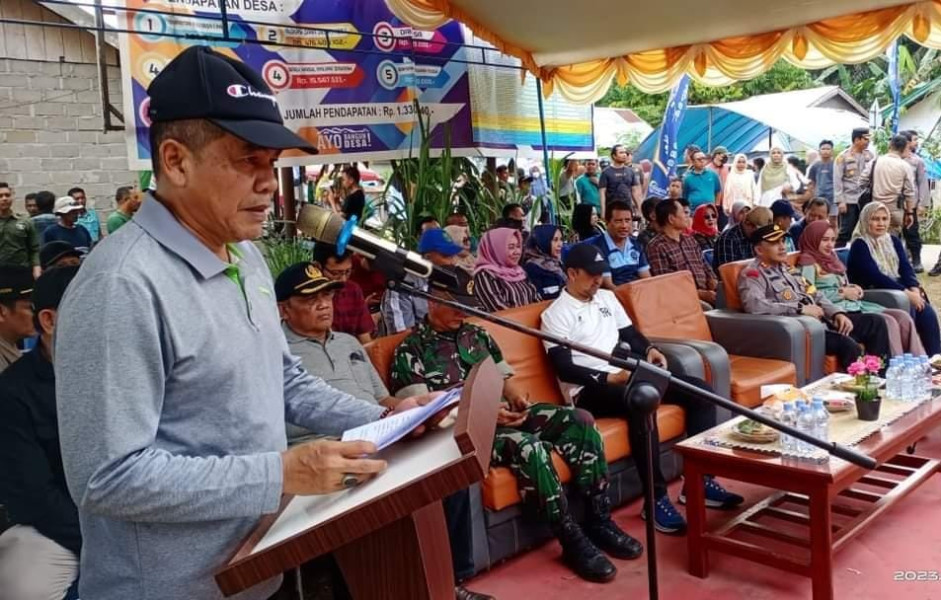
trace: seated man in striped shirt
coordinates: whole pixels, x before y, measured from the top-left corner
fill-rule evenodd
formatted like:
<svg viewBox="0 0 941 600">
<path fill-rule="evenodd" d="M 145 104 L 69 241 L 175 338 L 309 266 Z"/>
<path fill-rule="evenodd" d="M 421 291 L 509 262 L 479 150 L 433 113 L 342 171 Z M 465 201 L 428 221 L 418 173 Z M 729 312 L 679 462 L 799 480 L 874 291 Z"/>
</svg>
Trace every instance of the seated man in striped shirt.
<svg viewBox="0 0 941 600">
<path fill-rule="evenodd" d="M 689 208 L 677 199 L 666 199 L 657 204 L 655 211 L 656 218 L 660 232 L 648 245 L 647 250 L 652 275 L 656 276 L 683 270 L 689 271 L 693 276 L 700 301 L 714 307 L 716 302 L 717 279 L 712 269 L 704 260 L 701 247 L 693 237 L 684 233 L 690 225 Z"/>
</svg>

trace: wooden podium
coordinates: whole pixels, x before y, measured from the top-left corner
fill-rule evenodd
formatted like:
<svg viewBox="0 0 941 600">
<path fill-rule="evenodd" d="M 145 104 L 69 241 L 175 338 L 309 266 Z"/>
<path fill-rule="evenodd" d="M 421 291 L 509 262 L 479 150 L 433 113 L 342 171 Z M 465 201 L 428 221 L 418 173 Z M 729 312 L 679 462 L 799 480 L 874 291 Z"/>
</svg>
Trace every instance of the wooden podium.
<svg viewBox="0 0 941 600">
<path fill-rule="evenodd" d="M 490 357 L 474 367 L 465 383 L 454 429 L 435 430 L 418 439 L 402 441 L 379 453 L 389 463 L 386 472 L 355 488 L 327 495 L 284 497 L 278 513 L 264 517 L 227 564 L 216 573 L 217 585 L 227 597 L 327 553 L 334 553 L 353 598 L 357 600 L 387 600 L 394 597 L 412 600 L 452 600 L 455 594 L 450 547 L 441 499 L 484 478 L 488 471 L 499 402 L 502 395 L 503 378 Z"/>
</svg>

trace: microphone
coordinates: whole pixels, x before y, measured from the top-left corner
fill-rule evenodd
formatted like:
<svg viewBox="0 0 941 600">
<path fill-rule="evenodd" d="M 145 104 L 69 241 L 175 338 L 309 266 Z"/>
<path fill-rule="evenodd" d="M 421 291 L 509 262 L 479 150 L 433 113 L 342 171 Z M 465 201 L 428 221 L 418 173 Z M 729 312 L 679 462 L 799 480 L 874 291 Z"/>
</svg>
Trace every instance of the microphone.
<svg viewBox="0 0 941 600">
<path fill-rule="evenodd" d="M 388 277 L 399 280 L 407 273 L 419 278 L 427 280 L 429 284 L 442 289 L 449 290 L 457 287 L 457 277 L 451 270 L 436 266 L 416 252 L 407 250 L 356 225 L 356 216 L 352 217 L 349 221 L 326 209 L 315 205 L 305 204 L 297 217 L 296 225 L 298 230 L 318 241 L 336 245 L 339 254 L 343 254 L 347 248 L 371 260 L 376 268 Z"/>
</svg>

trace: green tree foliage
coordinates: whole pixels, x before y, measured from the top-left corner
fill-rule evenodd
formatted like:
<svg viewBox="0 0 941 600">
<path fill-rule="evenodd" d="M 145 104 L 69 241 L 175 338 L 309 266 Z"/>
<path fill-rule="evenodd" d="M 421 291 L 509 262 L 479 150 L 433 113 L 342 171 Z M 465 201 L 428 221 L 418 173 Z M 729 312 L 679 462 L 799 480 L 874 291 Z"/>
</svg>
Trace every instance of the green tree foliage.
<svg viewBox="0 0 941 600">
<path fill-rule="evenodd" d="M 763 94 L 812 88 L 818 85 L 810 73 L 782 60 L 776 63 L 769 71 L 749 81 L 738 82 L 728 86 L 712 87 L 693 82 L 689 92 L 689 101 L 690 105 L 717 103 L 736 101 Z M 630 86 L 619 86 L 613 85 L 605 96 L 597 105 L 632 109 L 637 115 L 655 127 L 661 123 L 669 93 L 648 94 Z"/>
</svg>

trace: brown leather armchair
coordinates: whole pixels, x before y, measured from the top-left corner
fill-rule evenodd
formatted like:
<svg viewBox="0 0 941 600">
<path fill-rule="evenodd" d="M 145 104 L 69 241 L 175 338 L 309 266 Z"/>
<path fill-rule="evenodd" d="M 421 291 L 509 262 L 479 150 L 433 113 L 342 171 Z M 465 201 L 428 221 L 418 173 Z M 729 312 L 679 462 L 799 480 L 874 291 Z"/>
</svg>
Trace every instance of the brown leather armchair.
<svg viewBox="0 0 941 600">
<path fill-rule="evenodd" d="M 693 347 L 700 353 L 710 373 L 727 368 L 730 375 L 730 397 L 736 402 L 750 408 L 761 403 L 760 386 L 773 383 L 797 384 L 797 375 L 793 358 L 803 350 L 802 332 L 797 326 L 770 322 L 757 322 L 753 319 L 736 320 L 716 311 L 702 312 L 692 275 L 687 270 L 619 285 L 616 293 L 637 328 L 653 341 L 670 340 Z"/>
</svg>

